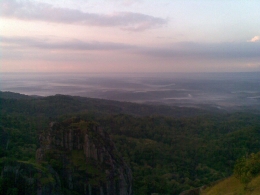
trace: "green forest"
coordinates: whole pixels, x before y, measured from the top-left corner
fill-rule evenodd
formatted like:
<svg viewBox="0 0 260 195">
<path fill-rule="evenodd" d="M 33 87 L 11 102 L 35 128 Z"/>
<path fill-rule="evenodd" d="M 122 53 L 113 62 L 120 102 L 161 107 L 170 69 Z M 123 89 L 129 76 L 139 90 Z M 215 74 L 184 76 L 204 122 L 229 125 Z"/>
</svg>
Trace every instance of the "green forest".
<svg viewBox="0 0 260 195">
<path fill-rule="evenodd" d="M 252 154 L 260 151 L 260 114 L 251 109 L 243 112 L 213 110 L 209 108 L 204 109 L 146 105 L 123 102 L 60 95 L 45 97 L 32 97 L 9 92 L 0 92 L 0 166 L 1 172 L 6 165 L 18 162 L 28 163 L 36 166 L 35 153 L 39 146 L 38 133 L 48 128 L 50 121 L 62 121 L 74 117 L 97 124 L 112 138 L 120 155 L 130 167 L 133 173 L 133 190 L 135 195 L 148 195 L 155 193 L 162 195 L 174 195 L 186 190 L 196 188 L 230 176 L 234 173 L 245 183 L 260 172 L 259 166 L 251 171 L 251 175 L 248 179 L 241 171 L 241 167 L 250 167 L 245 159 L 259 159 L 259 154 Z M 4 177 L 0 177 L 0 191 L 6 194 L 23 194 L 18 185 L 14 186 Z"/>
</svg>

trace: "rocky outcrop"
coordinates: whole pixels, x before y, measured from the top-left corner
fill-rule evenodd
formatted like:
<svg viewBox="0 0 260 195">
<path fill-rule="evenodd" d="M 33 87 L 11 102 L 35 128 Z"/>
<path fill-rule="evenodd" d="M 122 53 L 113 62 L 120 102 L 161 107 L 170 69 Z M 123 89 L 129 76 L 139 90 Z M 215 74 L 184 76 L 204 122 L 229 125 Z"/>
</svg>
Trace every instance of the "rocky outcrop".
<svg viewBox="0 0 260 195">
<path fill-rule="evenodd" d="M 59 123 L 52 122 L 48 130 L 43 131 L 40 135 L 40 147 L 36 153 L 36 158 L 39 163 L 43 163 L 45 162 L 51 165 L 51 166 L 59 176 L 61 183 L 61 189 L 71 193 L 75 193 L 89 195 L 132 195 L 132 173 L 130 169 L 121 158 L 116 149 L 114 144 L 109 137 L 107 133 L 103 132 L 101 128 L 97 125 L 93 123 L 89 123 L 76 118 Z M 39 194 L 44 194 L 39 191 Z"/>
</svg>

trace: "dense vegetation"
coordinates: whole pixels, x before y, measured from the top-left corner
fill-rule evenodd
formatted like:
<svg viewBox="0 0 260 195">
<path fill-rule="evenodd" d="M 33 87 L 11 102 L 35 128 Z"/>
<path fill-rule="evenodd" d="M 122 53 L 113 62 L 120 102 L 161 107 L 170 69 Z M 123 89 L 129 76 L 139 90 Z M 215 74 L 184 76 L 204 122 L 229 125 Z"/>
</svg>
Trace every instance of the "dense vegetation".
<svg viewBox="0 0 260 195">
<path fill-rule="evenodd" d="M 116 144 L 119 151 L 127 163 L 131 166 L 134 176 L 134 194 L 142 195 L 154 193 L 167 194 L 177 194 L 184 190 L 204 185 L 230 175 L 237 160 L 253 152 L 258 152 L 260 147 L 260 115 L 247 112 L 243 113 L 211 112 L 205 110 L 159 106 L 151 106 L 111 101 L 58 95 L 44 98 L 37 97 L 33 98 L 10 93 L 1 93 L 0 134 L 0 159 L 1 169 L 8 159 L 19 161 L 34 162 L 35 152 L 38 146 L 38 131 L 47 128 L 49 122 L 53 120 L 63 120 L 72 116 L 78 116 L 85 120 L 97 121 L 103 129 L 109 133 Z M 1 180 L 0 185 L 5 183 Z"/>
<path fill-rule="evenodd" d="M 238 114 L 230 114 L 232 115 L 214 116 L 208 116 L 177 119 L 161 117 L 146 117 L 140 118 L 122 115 L 110 117 L 99 122 L 113 135 L 119 150 L 131 165 L 134 171 L 135 183 L 137 194 L 148 194 L 154 192 L 165 194 L 176 194 L 181 191 L 188 188 L 201 186 L 210 182 L 231 175 L 235 161 L 248 153 L 258 151 L 260 146 L 259 116 Z"/>
</svg>

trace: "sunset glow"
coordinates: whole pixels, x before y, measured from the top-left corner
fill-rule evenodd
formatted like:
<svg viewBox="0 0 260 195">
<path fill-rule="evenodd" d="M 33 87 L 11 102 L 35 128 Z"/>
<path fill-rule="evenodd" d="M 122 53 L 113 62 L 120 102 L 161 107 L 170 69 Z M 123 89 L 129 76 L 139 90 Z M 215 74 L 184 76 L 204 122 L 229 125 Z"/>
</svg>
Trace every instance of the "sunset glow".
<svg viewBox="0 0 260 195">
<path fill-rule="evenodd" d="M 1 0 L 0 5 L 0 12 L 1 22 L 0 26 L 1 54 L 0 62 L 1 72 L 221 72 L 260 71 L 260 19 L 260 2 L 256 0 L 248 1 L 208 1 L 202 0 L 196 1 L 186 0 L 182 1 L 176 0 L 172 1 L 168 0 L 159 1 L 141 0 L 74 0 L 54 1 L 34 0 Z"/>
</svg>

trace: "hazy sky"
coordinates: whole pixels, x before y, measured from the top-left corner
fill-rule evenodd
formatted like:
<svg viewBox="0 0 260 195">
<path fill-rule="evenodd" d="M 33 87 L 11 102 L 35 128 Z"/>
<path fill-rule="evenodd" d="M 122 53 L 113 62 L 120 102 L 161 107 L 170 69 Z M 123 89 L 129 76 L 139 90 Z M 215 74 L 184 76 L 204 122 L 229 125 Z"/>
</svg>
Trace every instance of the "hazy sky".
<svg viewBox="0 0 260 195">
<path fill-rule="evenodd" d="M 0 60 L 1 72 L 130 72 L 203 72 L 260 71 L 260 0 L 254 0 L 0 0 Z"/>
</svg>

